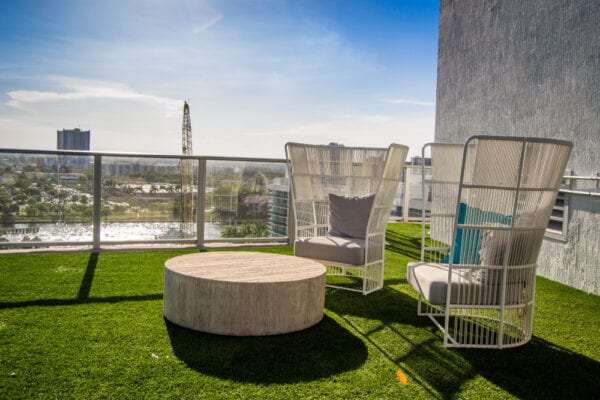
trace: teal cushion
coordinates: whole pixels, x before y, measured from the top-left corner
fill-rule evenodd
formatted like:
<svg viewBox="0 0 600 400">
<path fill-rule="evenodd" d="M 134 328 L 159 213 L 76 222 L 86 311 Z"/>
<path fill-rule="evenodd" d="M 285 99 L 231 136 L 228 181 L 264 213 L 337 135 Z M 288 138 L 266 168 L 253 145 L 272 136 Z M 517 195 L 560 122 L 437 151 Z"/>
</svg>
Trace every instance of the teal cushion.
<svg viewBox="0 0 600 400">
<path fill-rule="evenodd" d="M 480 229 L 457 229 L 456 235 L 453 246 L 453 264 L 480 264 L 480 259 L 479 251 L 482 233 Z M 480 208 L 470 207 L 464 203 L 459 203 L 458 224 L 474 224 L 479 225 L 497 223 L 497 224 L 510 225 L 513 217 L 479 209 Z M 442 260 L 442 263 L 449 263 L 449 255 Z"/>
</svg>

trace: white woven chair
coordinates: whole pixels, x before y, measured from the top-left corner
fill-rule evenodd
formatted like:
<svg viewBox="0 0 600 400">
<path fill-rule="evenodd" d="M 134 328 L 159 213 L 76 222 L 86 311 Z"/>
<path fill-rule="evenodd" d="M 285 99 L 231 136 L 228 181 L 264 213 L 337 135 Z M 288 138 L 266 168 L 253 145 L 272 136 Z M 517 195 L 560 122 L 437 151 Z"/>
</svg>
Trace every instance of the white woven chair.
<svg viewBox="0 0 600 400">
<path fill-rule="evenodd" d="M 393 144 L 388 148 L 363 148 L 332 145 L 311 145 L 295 143 L 287 143 L 286 150 L 292 185 L 293 208 L 295 219 L 295 255 L 315 259 L 327 266 L 327 275 L 339 278 L 329 278 L 327 286 L 356 291 L 367 294 L 383 287 L 385 232 L 391 208 L 408 150 L 406 146 Z"/>
<path fill-rule="evenodd" d="M 423 221 L 423 233 L 421 262 L 409 264 L 407 276 L 409 282 L 419 293 L 418 314 L 427 316 L 443 331 L 445 347 L 507 348 L 521 345 L 531 340 L 537 258 L 572 146 L 570 142 L 532 138 L 474 136 L 468 140 L 462 153 L 456 145 L 431 144 L 424 147 L 423 156 L 431 153 L 431 174 L 423 174 L 423 187 L 431 191 L 431 216 L 428 236 L 426 233 L 427 221 Z"/>
</svg>

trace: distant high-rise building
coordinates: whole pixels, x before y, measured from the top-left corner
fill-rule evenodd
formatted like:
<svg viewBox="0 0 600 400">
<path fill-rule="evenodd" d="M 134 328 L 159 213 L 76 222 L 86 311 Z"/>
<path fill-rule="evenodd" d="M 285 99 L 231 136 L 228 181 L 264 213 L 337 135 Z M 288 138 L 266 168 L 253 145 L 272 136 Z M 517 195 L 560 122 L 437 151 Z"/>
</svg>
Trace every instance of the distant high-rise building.
<svg viewBox="0 0 600 400">
<path fill-rule="evenodd" d="M 288 235 L 288 208 L 289 184 L 284 184 L 284 182 L 278 182 L 268 186 L 268 219 L 269 231 L 273 237 L 283 237 Z"/>
<path fill-rule="evenodd" d="M 90 151 L 90 130 L 83 131 L 78 128 L 73 129 L 65 129 L 57 131 L 57 150 L 79 150 Z M 81 168 L 85 169 L 90 166 L 90 156 L 69 155 L 59 156 L 59 165 L 63 167 Z"/>
<path fill-rule="evenodd" d="M 57 150 L 90 150 L 90 130 L 83 131 L 78 128 L 73 129 L 65 129 L 57 131 Z"/>
</svg>

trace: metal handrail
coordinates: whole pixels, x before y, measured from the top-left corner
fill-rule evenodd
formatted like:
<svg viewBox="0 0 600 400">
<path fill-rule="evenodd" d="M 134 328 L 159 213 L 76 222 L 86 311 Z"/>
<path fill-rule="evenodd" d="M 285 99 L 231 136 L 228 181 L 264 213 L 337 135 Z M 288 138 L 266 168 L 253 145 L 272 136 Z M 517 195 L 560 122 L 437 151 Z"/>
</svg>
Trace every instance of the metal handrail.
<svg viewBox="0 0 600 400">
<path fill-rule="evenodd" d="M 179 154 L 140 153 L 132 152 L 104 152 L 92 151 L 70 150 L 54 150 L 22 149 L 0 148 L 0 153 L 35 154 L 58 155 L 81 156 L 95 156 L 133 158 L 151 158 L 174 159 L 189 159 L 196 160 L 219 161 L 261 162 L 285 163 L 287 161 L 282 158 L 268 158 L 246 157 L 222 156 L 185 155 Z"/>
<path fill-rule="evenodd" d="M 562 193 L 574 195 L 584 196 L 593 197 L 600 197 L 600 192 L 584 191 L 580 191 L 565 189 L 560 189 L 559 192 Z"/>
<path fill-rule="evenodd" d="M 563 179 L 582 180 L 593 180 L 600 181 L 600 176 L 596 175 L 588 176 L 580 176 L 570 175 L 566 175 L 562 177 L 564 178 Z"/>
<path fill-rule="evenodd" d="M 600 173 L 589 176 L 567 175 L 563 176 L 563 180 L 577 180 L 592 181 L 596 181 L 597 191 L 585 190 L 559 189 L 560 194 L 561 193 L 581 196 L 594 197 L 600 197 Z"/>
</svg>

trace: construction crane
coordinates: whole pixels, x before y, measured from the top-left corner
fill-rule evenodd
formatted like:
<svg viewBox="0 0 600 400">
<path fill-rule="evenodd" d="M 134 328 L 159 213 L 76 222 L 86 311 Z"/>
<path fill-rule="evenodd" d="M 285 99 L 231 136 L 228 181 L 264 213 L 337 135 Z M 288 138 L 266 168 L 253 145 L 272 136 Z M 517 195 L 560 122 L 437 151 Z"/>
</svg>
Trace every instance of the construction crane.
<svg viewBox="0 0 600 400">
<path fill-rule="evenodd" d="M 193 160 L 189 159 L 181 159 L 181 231 L 184 237 L 189 237 L 194 235 L 194 179 Z M 183 110 L 182 135 L 182 155 L 192 155 L 192 139 L 191 122 L 188 102 L 185 100 Z"/>
</svg>

